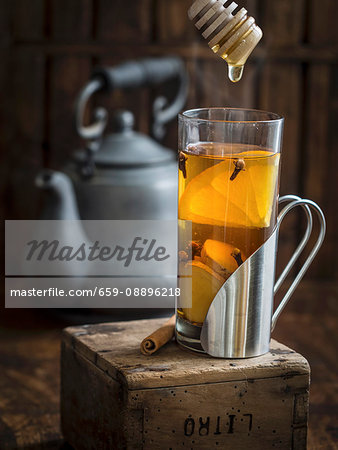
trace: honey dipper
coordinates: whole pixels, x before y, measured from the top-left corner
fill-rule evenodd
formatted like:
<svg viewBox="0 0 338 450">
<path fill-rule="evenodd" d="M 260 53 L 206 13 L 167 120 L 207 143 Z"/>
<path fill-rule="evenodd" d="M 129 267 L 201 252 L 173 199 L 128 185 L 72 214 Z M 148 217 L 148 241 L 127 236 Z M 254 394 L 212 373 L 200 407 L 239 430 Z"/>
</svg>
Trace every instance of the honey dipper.
<svg viewBox="0 0 338 450">
<path fill-rule="evenodd" d="M 253 17 L 249 17 L 245 8 L 235 11 L 238 7 L 237 3 L 227 0 L 195 0 L 188 12 L 189 17 L 194 23 L 196 27 L 207 41 L 210 48 L 228 63 L 229 70 L 228 74 L 231 81 L 236 82 L 241 79 L 246 61 L 263 36 L 262 30 L 257 26 Z"/>
</svg>

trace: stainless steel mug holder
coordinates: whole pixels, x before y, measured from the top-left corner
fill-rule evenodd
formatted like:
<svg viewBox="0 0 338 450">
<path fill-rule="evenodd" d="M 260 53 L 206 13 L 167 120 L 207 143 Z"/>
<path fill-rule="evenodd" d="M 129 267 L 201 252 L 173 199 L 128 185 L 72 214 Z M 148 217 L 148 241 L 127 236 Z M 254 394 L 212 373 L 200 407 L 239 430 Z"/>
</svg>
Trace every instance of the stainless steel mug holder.
<svg viewBox="0 0 338 450">
<path fill-rule="evenodd" d="M 209 309 L 202 327 L 200 339 L 203 350 L 211 356 L 222 358 L 245 358 L 259 356 L 269 351 L 271 332 L 274 328 L 277 320 L 322 245 L 325 236 L 326 226 L 324 214 L 318 205 L 310 200 L 306 200 L 296 196 L 290 195 L 280 198 L 279 204 L 289 202 L 278 215 L 276 229 L 271 236 L 251 257 L 246 260 L 224 284 L 216 295 Z M 279 230 L 284 217 L 293 209 L 299 206 L 303 208 L 307 216 L 307 228 L 303 238 L 292 257 L 280 276 L 276 283 L 274 283 Z M 320 224 L 320 230 L 318 239 L 305 262 L 300 270 L 274 313 L 273 312 L 273 300 L 275 295 L 304 249 L 312 233 L 313 220 L 311 210 L 316 211 Z"/>
</svg>

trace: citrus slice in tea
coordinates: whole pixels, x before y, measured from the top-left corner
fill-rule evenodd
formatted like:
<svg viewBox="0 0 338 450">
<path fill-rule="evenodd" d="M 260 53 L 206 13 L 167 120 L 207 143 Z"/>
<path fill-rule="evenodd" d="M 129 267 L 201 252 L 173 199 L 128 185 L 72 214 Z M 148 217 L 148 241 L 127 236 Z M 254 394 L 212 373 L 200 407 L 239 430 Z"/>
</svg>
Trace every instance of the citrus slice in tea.
<svg viewBox="0 0 338 450">
<path fill-rule="evenodd" d="M 234 273 L 242 262 L 247 258 L 242 254 L 240 250 L 229 244 L 217 240 L 207 239 L 204 244 L 201 253 L 201 262 L 208 266 L 215 272 L 226 279 L 233 273 Z"/>
<path fill-rule="evenodd" d="M 211 303 L 223 284 L 225 280 L 206 265 L 198 261 L 192 261 L 187 263 L 184 269 L 181 269 L 180 280 L 180 284 L 182 295 L 188 298 L 181 298 L 182 308 L 185 318 L 194 323 L 203 323 Z"/>
<path fill-rule="evenodd" d="M 196 223 L 234 227 L 253 227 L 262 228 L 269 227 L 272 213 L 277 186 L 279 167 L 279 155 L 270 151 L 256 150 L 246 151 L 226 156 L 218 157 L 186 153 L 187 174 L 195 166 L 205 164 L 207 168 L 192 178 L 188 183 L 184 192 L 179 201 L 179 218 L 192 221 Z M 241 160 L 241 169 L 236 171 L 236 163 Z"/>
</svg>

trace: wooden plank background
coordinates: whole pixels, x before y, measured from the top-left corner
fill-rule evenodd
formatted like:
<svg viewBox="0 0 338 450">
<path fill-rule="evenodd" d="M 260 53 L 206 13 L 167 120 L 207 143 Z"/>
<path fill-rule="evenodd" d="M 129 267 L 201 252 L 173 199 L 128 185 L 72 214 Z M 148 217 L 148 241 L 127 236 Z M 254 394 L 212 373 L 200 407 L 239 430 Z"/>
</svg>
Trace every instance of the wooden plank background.
<svg viewBox="0 0 338 450">
<path fill-rule="evenodd" d="M 286 119 L 281 187 L 281 193 L 296 193 L 317 201 L 324 209 L 328 222 L 328 233 L 324 247 L 311 269 L 309 276 L 313 279 L 331 281 L 338 276 L 337 211 L 337 185 L 338 61 L 338 35 L 334 20 L 338 13 L 338 2 L 330 0 L 274 0 L 249 0 L 239 2 L 254 15 L 264 31 L 264 39 L 251 58 L 241 84 L 233 85 L 226 78 L 226 66 L 209 50 L 187 18 L 187 10 L 192 0 L 139 0 L 130 7 L 128 2 L 120 0 L 0 0 L 0 52 L 1 58 L 0 85 L 1 91 L 0 114 L 1 175 L 0 180 L 1 214 L 3 218 L 31 219 L 38 216 L 39 196 L 33 184 L 35 175 L 43 165 L 60 169 L 72 151 L 81 145 L 73 126 L 73 105 L 77 94 L 90 75 L 93 66 L 97 64 L 115 64 L 129 59 L 152 55 L 176 54 L 183 57 L 190 72 L 191 84 L 187 107 L 210 106 L 224 106 L 264 108 L 284 115 Z M 108 99 L 99 99 L 111 112 L 118 107 L 131 108 L 136 115 L 138 129 L 149 133 L 151 121 L 151 103 L 154 93 L 146 89 L 135 93 L 124 94 L 116 92 Z M 301 222 L 296 215 L 283 228 L 279 265 L 285 263 L 301 233 Z M 172 123 L 163 142 L 175 150 L 176 142 L 176 124 Z"/>
</svg>

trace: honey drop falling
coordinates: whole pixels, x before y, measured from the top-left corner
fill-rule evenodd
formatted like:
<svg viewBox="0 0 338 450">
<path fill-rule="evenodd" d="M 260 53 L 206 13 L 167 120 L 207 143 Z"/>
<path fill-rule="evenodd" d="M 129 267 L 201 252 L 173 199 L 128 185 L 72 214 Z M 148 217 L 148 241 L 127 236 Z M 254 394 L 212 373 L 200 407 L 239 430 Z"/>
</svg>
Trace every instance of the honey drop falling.
<svg viewBox="0 0 338 450">
<path fill-rule="evenodd" d="M 231 81 L 235 83 L 241 80 L 243 73 L 244 69 L 244 65 L 236 66 L 228 64 L 228 76 Z"/>
</svg>

